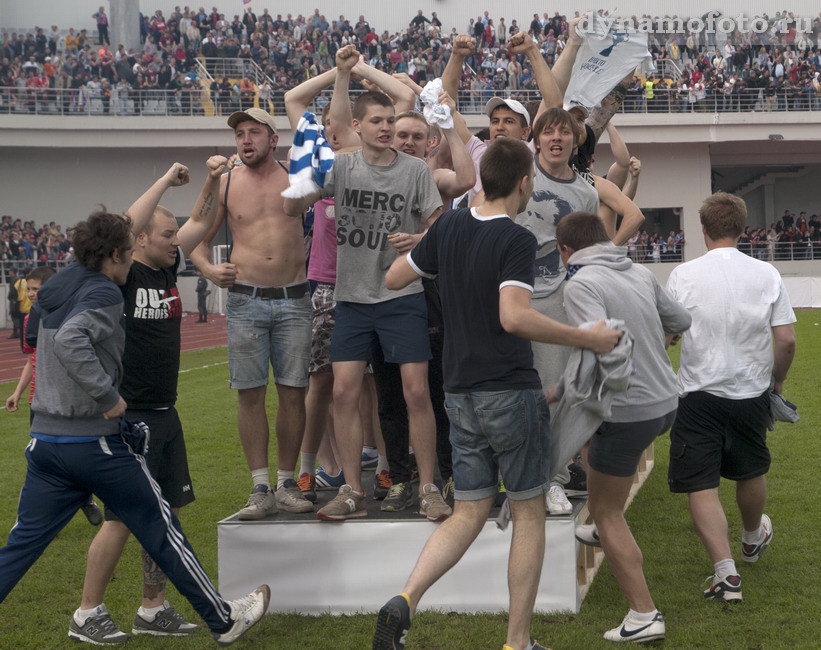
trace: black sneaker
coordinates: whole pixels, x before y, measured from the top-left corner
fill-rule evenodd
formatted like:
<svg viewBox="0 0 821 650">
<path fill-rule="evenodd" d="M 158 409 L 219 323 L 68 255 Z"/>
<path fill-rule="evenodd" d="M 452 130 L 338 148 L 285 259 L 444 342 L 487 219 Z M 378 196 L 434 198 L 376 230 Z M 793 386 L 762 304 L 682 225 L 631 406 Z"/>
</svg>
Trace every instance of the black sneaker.
<svg viewBox="0 0 821 650">
<path fill-rule="evenodd" d="M 122 644 L 129 640 L 130 636 L 117 628 L 104 605 L 100 605 L 97 609 L 97 614 L 88 618 L 82 625 L 78 624 L 72 614 L 68 636 L 77 641 L 89 643 L 96 645 L 109 645 Z"/>
<path fill-rule="evenodd" d="M 570 481 L 564 487 L 566 496 L 576 496 L 578 497 L 587 496 L 587 476 L 585 471 L 581 465 L 574 461 L 567 467 L 570 475 Z"/>
<path fill-rule="evenodd" d="M 374 485 L 373 496 L 374 500 L 383 500 L 387 496 L 392 485 L 392 480 L 388 471 L 387 470 L 383 470 L 375 473 L 374 478 Z"/>
<path fill-rule="evenodd" d="M 455 486 L 453 477 L 451 476 L 444 482 L 442 490 L 442 495 L 446 503 L 452 507 L 454 506 L 454 498 Z"/>
<path fill-rule="evenodd" d="M 411 625 L 411 614 L 406 594 L 401 594 L 390 599 L 379 611 L 372 646 L 372 650 L 402 650 L 405 646 L 406 637 Z"/>
<path fill-rule="evenodd" d="M 299 488 L 303 496 L 311 503 L 316 503 L 317 499 L 316 488 L 316 482 L 314 474 L 302 473 L 296 481 Z"/>
<path fill-rule="evenodd" d="M 81 510 L 91 525 L 96 526 L 100 525 L 103 520 L 103 513 L 100 507 L 93 499 L 90 499 L 81 506 Z"/>
<path fill-rule="evenodd" d="M 703 592 L 705 597 L 709 599 L 724 601 L 742 601 L 741 584 L 741 579 L 739 575 L 731 575 L 722 580 L 715 574 L 706 580 L 712 581 L 711 586 Z"/>
<path fill-rule="evenodd" d="M 389 490 L 381 505 L 381 511 L 400 512 L 413 504 L 413 491 L 410 481 L 407 482 L 394 484 Z"/>
</svg>

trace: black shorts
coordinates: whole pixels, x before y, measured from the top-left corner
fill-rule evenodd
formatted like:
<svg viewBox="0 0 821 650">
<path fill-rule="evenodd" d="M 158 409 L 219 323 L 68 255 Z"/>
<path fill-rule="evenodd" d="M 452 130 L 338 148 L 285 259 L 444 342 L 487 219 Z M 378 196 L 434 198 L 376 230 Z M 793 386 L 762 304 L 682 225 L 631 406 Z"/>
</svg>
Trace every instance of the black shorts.
<svg viewBox="0 0 821 650">
<path fill-rule="evenodd" d="M 126 410 L 125 419 L 143 421 L 150 429 L 149 449 L 145 458 L 149 471 L 160 487 L 164 497 L 172 508 L 180 508 L 195 500 L 189 472 L 185 442 L 181 423 L 175 407 L 161 410 Z M 105 520 L 120 520 L 106 506 L 105 513 Z"/>
<path fill-rule="evenodd" d="M 720 397 L 704 392 L 694 392 L 680 399 L 677 415 L 670 434 L 671 441 L 668 483 L 672 492 L 688 493 L 717 488 L 722 477 L 732 480 L 747 480 L 766 474 L 770 466 L 771 458 L 766 443 L 766 434 L 770 411 L 769 396 L 767 392 L 755 398 L 735 400 Z"/>
<path fill-rule="evenodd" d="M 643 452 L 655 439 L 670 428 L 676 416 L 676 411 L 674 410 L 666 415 L 648 420 L 622 423 L 603 422 L 590 440 L 588 455 L 588 462 L 591 468 L 606 475 L 620 477 L 629 477 L 635 474 Z"/>
</svg>

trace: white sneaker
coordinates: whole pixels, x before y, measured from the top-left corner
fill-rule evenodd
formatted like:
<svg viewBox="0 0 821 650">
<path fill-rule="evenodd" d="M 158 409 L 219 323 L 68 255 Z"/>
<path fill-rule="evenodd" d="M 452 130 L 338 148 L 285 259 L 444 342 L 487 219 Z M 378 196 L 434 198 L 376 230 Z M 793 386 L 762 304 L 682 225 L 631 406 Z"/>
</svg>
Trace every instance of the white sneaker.
<svg viewBox="0 0 821 650">
<path fill-rule="evenodd" d="M 585 525 L 579 525 L 575 527 L 575 537 L 579 542 L 588 546 L 597 547 L 601 547 L 601 542 L 598 533 L 597 528 L 595 524 L 589 524 Z"/>
<path fill-rule="evenodd" d="M 229 630 L 221 634 L 211 633 L 218 645 L 227 646 L 235 642 L 260 620 L 267 610 L 270 598 L 270 589 L 268 585 L 264 584 L 247 595 L 235 600 L 226 602 L 230 607 L 231 617 L 233 624 Z"/>
<path fill-rule="evenodd" d="M 609 641 L 618 642 L 647 643 L 647 642 L 664 639 L 666 634 L 664 618 L 658 611 L 651 622 L 639 621 L 632 619 L 629 613 L 625 617 L 619 626 L 604 633 L 604 639 Z"/>
<path fill-rule="evenodd" d="M 773 528 L 771 520 L 768 515 L 763 514 L 761 520 L 761 526 L 763 530 L 764 537 L 756 544 L 750 544 L 744 543 L 742 538 L 742 560 L 752 563 L 757 562 L 764 553 L 772 540 L 773 534 Z"/>
<path fill-rule="evenodd" d="M 546 495 L 546 505 L 550 515 L 567 515 L 573 513 L 573 507 L 567 498 L 562 487 L 558 485 L 552 485 Z"/>
<path fill-rule="evenodd" d="M 262 519 L 277 512 L 277 503 L 274 495 L 267 486 L 260 484 L 255 486 L 247 501 L 246 505 L 238 512 L 238 520 L 257 520 Z"/>
</svg>

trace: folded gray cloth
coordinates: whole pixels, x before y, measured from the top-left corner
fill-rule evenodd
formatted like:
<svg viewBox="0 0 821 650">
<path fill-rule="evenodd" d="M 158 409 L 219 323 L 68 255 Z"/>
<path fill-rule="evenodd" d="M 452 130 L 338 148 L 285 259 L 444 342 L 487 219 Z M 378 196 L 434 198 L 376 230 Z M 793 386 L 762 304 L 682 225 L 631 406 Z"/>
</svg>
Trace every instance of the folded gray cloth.
<svg viewBox="0 0 821 650">
<path fill-rule="evenodd" d="M 773 432 L 775 426 L 775 422 L 783 422 L 794 423 L 800 420 L 797 410 L 797 406 L 789 401 L 781 395 L 771 389 L 769 393 L 770 401 L 770 422 L 768 429 Z"/>
</svg>

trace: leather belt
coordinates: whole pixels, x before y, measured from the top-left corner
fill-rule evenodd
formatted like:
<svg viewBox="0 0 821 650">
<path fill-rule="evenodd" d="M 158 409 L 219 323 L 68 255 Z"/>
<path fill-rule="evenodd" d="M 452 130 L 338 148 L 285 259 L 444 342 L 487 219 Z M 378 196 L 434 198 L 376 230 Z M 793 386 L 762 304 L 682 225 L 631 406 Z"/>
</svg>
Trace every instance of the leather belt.
<svg viewBox="0 0 821 650">
<path fill-rule="evenodd" d="M 265 300 L 282 299 L 295 299 L 305 297 L 309 292 L 309 283 L 306 281 L 299 284 L 280 287 L 257 287 L 241 284 L 235 284 L 228 288 L 228 292 L 238 293 L 247 295 Z"/>
</svg>

